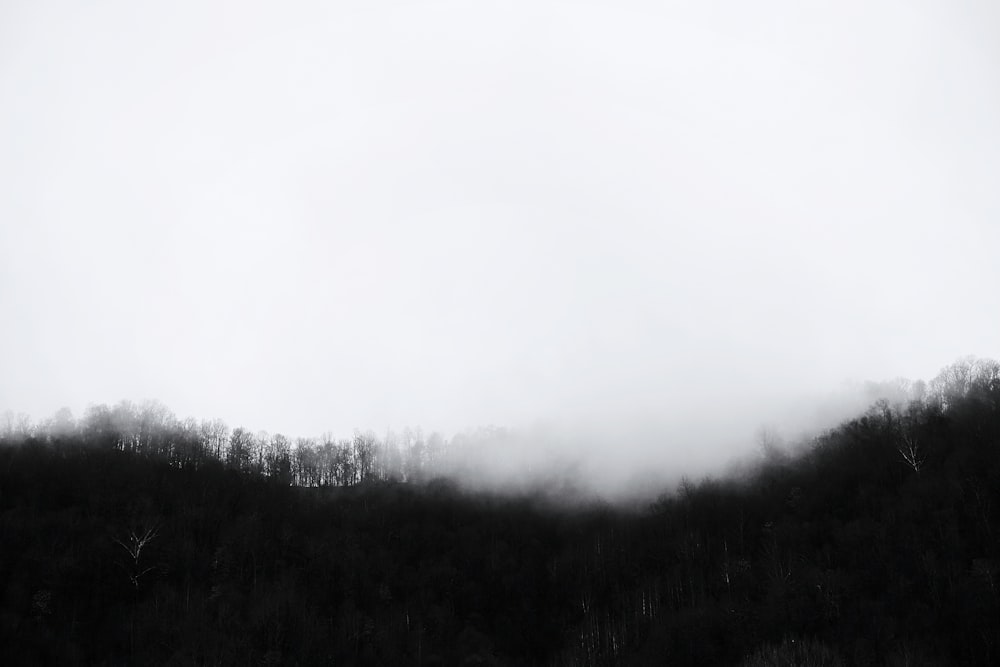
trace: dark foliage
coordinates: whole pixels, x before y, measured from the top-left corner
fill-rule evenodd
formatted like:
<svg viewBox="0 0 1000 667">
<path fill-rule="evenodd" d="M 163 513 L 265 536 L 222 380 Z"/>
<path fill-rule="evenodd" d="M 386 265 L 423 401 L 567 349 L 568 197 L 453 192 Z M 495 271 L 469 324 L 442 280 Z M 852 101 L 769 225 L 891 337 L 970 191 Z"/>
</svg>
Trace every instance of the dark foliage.
<svg viewBox="0 0 1000 667">
<path fill-rule="evenodd" d="M 8 428 L 0 454 L 0 654 L 8 665 L 230 664 L 347 665 L 988 665 L 1000 663 L 1000 377 L 992 362 L 966 361 L 951 367 L 907 403 L 878 402 L 869 412 L 819 438 L 795 457 L 773 456 L 748 478 L 686 484 L 642 513 L 597 506 L 557 510 L 529 497 L 473 495 L 444 480 L 402 482 L 366 450 L 363 436 L 328 474 L 341 485 L 292 486 L 304 474 L 282 439 L 269 457 L 241 428 L 213 452 L 210 440 L 145 431 L 126 439 L 112 421 L 74 425 L 66 415 L 35 431 Z"/>
</svg>

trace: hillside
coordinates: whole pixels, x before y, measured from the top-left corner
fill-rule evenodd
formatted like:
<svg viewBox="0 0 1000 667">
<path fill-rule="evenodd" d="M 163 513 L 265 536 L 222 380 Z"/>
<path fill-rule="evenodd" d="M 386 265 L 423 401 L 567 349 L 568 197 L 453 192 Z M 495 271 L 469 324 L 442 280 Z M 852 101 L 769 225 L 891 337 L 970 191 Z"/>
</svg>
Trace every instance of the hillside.
<svg viewBox="0 0 1000 667">
<path fill-rule="evenodd" d="M 755 470 L 742 476 L 687 482 L 640 511 L 594 502 L 570 509 L 528 492 L 509 496 L 475 493 L 420 471 L 428 443 L 418 453 L 366 439 L 294 447 L 286 440 L 253 438 L 240 428 L 215 440 L 193 425 L 123 430 L 121 421 L 59 418 L 37 427 L 9 422 L 0 447 L 0 653 L 8 665 L 228 664 L 347 665 L 991 665 L 1000 660 L 1000 364 L 964 359 L 927 385 L 918 383 L 904 402 L 880 401 L 864 414 L 789 452 L 771 450 Z"/>
</svg>

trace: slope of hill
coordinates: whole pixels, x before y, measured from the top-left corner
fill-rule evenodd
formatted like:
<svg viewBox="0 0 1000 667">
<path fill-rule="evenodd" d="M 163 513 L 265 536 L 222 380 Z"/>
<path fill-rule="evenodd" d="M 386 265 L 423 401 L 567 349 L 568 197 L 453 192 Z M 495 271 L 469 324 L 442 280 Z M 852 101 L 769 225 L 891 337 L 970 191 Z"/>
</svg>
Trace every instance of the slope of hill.
<svg viewBox="0 0 1000 667">
<path fill-rule="evenodd" d="M 352 474 L 350 485 L 296 486 L 290 458 L 263 459 L 257 471 L 227 456 L 176 456 L 177 443 L 141 450 L 124 447 L 122 433 L 95 434 L 57 424 L 17 436 L 9 429 L 0 448 L 0 651 L 6 664 L 595 665 L 991 665 L 1000 660 L 1000 365 L 986 361 L 962 361 L 902 403 L 883 402 L 789 455 L 774 452 L 750 475 L 685 484 L 639 513 L 596 503 L 572 509 L 552 506 L 540 497 L 475 494 L 443 479 L 406 483 L 389 476 Z"/>
</svg>

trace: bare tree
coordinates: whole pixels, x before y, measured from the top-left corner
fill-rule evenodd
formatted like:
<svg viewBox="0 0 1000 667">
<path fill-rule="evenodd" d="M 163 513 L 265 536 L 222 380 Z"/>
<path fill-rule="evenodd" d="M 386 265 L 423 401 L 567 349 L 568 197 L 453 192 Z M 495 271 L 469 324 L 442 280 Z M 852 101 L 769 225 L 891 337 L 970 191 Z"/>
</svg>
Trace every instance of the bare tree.
<svg viewBox="0 0 1000 667">
<path fill-rule="evenodd" d="M 319 484 L 319 462 L 316 444 L 312 439 L 298 437 L 292 461 L 293 465 L 293 478 L 298 486 L 315 486 Z"/>
<path fill-rule="evenodd" d="M 3 413 L 2 417 L 0 417 L 0 438 L 9 443 L 14 442 L 15 426 L 15 416 L 13 412 L 8 410 Z"/>
<path fill-rule="evenodd" d="M 353 457 L 356 464 L 356 476 L 355 483 L 370 481 L 374 470 L 375 458 L 377 451 L 377 439 L 375 435 L 372 431 L 355 431 L 354 437 L 352 443 Z"/>
<path fill-rule="evenodd" d="M 76 421 L 73 416 L 71 410 L 67 407 L 63 407 L 58 410 L 48 424 L 48 434 L 50 439 L 55 440 L 63 439 L 71 437 L 76 433 Z"/>
<path fill-rule="evenodd" d="M 226 456 L 226 464 L 230 467 L 241 472 L 250 472 L 255 443 L 255 439 L 253 435 L 249 430 L 242 427 L 238 427 L 232 431 L 229 441 L 229 446 Z"/>
<path fill-rule="evenodd" d="M 269 440 L 266 456 L 266 474 L 273 479 L 279 479 L 288 483 L 291 479 L 291 444 L 288 438 L 281 434 L 276 434 Z"/>
<path fill-rule="evenodd" d="M 140 580 L 146 575 L 154 571 L 156 567 L 152 565 L 146 565 L 143 561 L 143 555 L 147 550 L 148 545 L 157 537 L 158 530 L 154 527 L 143 530 L 139 528 L 129 530 L 125 539 L 111 538 L 128 553 L 128 561 L 122 566 L 126 571 L 129 580 L 133 585 L 133 596 L 129 627 L 129 637 L 130 655 L 134 655 L 135 649 L 135 618 L 139 595 Z"/>
<path fill-rule="evenodd" d="M 130 401 L 124 400 L 112 408 L 112 419 L 115 430 L 118 434 L 117 449 L 134 453 L 139 451 L 141 442 L 138 410 Z"/>
<path fill-rule="evenodd" d="M 155 566 L 143 567 L 142 554 L 151 541 L 157 537 L 158 533 L 157 528 L 150 528 L 144 531 L 134 529 L 129 531 L 124 540 L 113 538 L 127 553 L 129 557 L 129 562 L 125 568 L 129 578 L 134 587 L 138 590 L 140 579 L 145 575 L 155 570 Z"/>
<path fill-rule="evenodd" d="M 204 447 L 209 456 L 220 462 L 223 461 L 227 450 L 229 437 L 229 428 L 222 420 L 218 419 L 211 421 L 202 421 L 200 425 L 200 436 Z"/>
<path fill-rule="evenodd" d="M 914 472 L 919 473 L 925 462 L 926 458 L 921 447 L 917 436 L 911 427 L 904 425 L 899 432 L 897 443 L 897 450 L 901 456 L 904 462 L 912 468 Z"/>
<path fill-rule="evenodd" d="M 761 425 L 755 433 L 756 443 L 761 455 L 765 461 L 773 462 L 782 460 L 786 458 L 783 440 L 775 427 L 766 425 Z"/>
</svg>

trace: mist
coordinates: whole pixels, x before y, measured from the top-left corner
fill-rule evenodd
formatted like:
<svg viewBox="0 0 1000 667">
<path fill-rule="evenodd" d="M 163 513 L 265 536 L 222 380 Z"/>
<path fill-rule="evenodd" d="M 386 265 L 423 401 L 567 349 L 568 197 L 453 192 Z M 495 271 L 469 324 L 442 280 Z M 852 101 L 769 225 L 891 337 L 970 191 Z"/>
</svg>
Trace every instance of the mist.
<svg viewBox="0 0 1000 667">
<path fill-rule="evenodd" d="M 581 478 L 603 489 L 638 483 L 636 475 L 701 474 L 753 450 L 755 429 L 770 423 L 791 437 L 832 424 L 856 408 L 849 384 L 898 377 L 927 378 L 966 353 L 998 358 L 1000 166 L 999 8 L 989 3 L 724 3 L 392 3 L 36 3 L 14 0 L 0 6 L 0 377 L 0 408 L 45 417 L 64 405 L 80 416 L 89 404 L 155 397 L 179 413 L 298 435 L 422 427 L 454 439 L 488 425 L 510 429 L 517 441 L 490 468 L 497 474 L 542 460 L 582 466 Z"/>
</svg>

